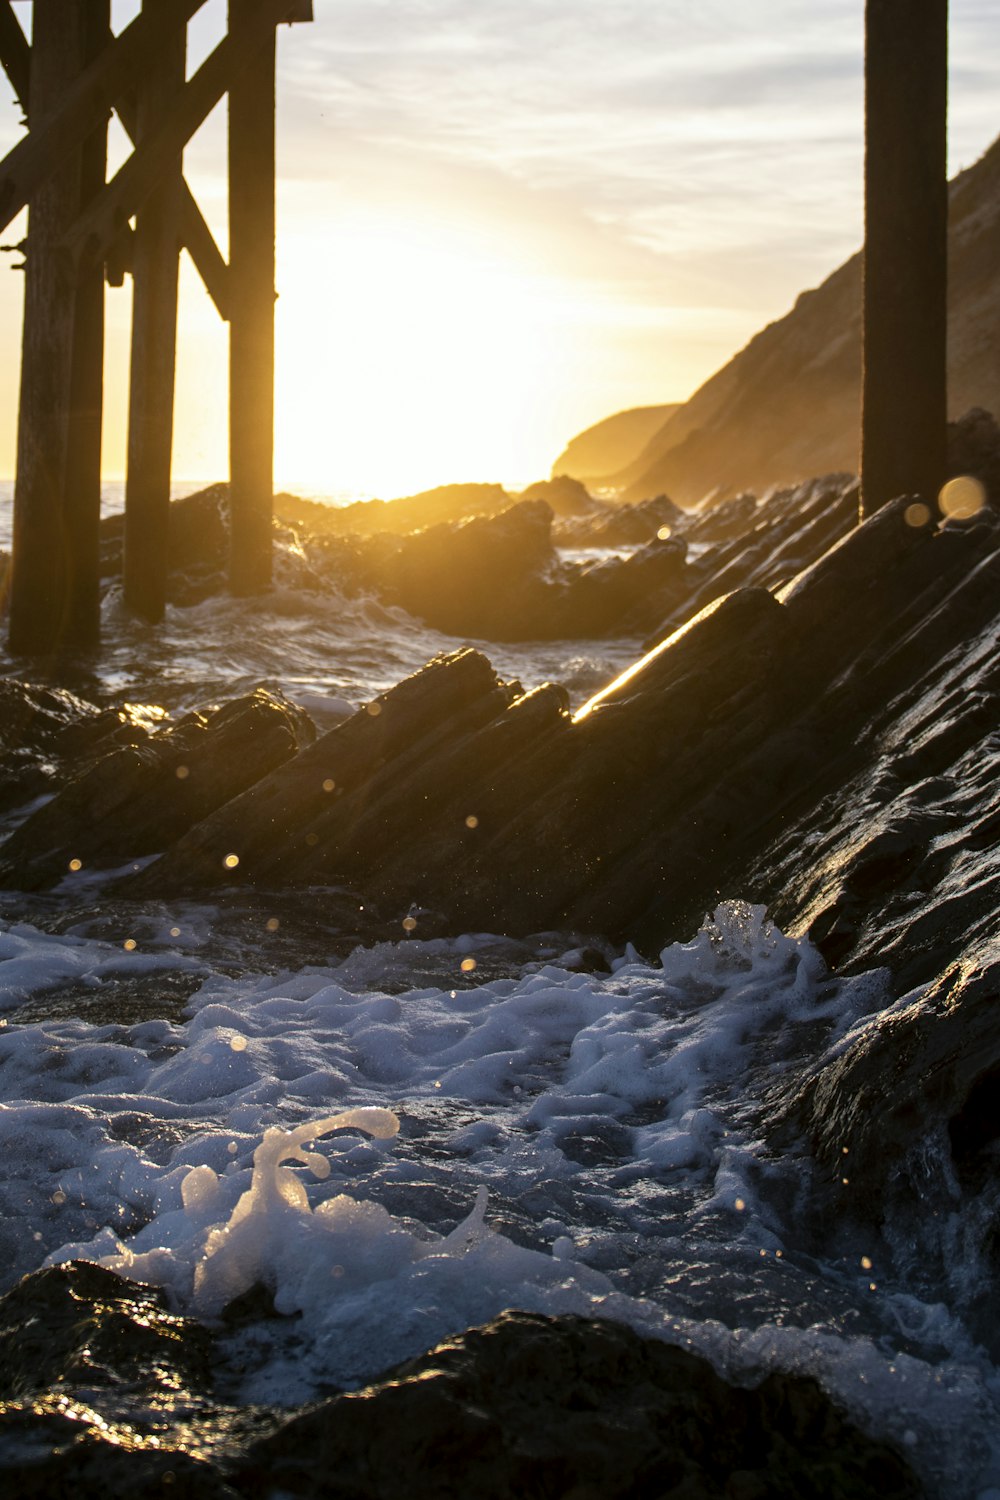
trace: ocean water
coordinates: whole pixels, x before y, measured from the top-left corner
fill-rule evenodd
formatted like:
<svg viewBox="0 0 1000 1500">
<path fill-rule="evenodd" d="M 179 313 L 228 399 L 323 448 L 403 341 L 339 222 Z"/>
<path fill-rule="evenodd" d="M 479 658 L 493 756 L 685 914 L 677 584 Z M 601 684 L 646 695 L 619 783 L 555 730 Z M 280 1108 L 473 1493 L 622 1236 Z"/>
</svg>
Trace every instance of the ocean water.
<svg viewBox="0 0 1000 1500">
<path fill-rule="evenodd" d="M 895 1273 L 888 1247 L 843 1224 L 818 1253 L 801 1230 L 810 1172 L 803 1149 L 776 1156 L 765 1141 L 773 1091 L 869 1025 L 894 998 L 888 972 L 834 978 L 810 943 L 781 934 L 758 907 L 726 902 L 685 942 L 656 955 L 605 949 L 602 962 L 571 934 L 422 936 L 420 930 L 342 953 L 343 898 L 322 889 L 268 898 L 127 902 L 106 897 L 99 876 L 44 896 L 0 895 L 0 1291 L 29 1269 L 78 1255 L 166 1288 L 176 1306 L 212 1321 L 230 1298 L 264 1280 L 289 1322 L 270 1320 L 223 1337 L 222 1399 L 291 1405 L 361 1381 L 506 1307 L 604 1316 L 705 1353 L 727 1377 L 751 1382 L 774 1368 L 814 1375 L 866 1430 L 898 1445 L 939 1500 L 1000 1498 L 1000 1373 L 961 1312 L 972 1261 L 932 1298 Z M 105 604 L 103 654 L 80 666 L 79 688 L 104 701 L 157 702 L 175 712 L 265 683 L 297 697 L 323 724 L 457 643 L 375 603 L 287 589 L 279 584 L 265 601 L 212 600 L 147 627 L 129 620 L 113 590 Z M 563 681 L 579 702 L 636 656 L 636 641 L 483 647 L 500 671 L 525 682 Z"/>
</svg>

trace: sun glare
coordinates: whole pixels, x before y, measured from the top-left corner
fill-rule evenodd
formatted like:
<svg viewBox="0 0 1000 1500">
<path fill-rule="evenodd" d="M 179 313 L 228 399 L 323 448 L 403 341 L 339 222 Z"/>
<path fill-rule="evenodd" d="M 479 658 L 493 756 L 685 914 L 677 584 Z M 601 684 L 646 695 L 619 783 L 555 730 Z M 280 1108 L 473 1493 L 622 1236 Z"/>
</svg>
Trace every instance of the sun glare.
<svg viewBox="0 0 1000 1500">
<path fill-rule="evenodd" d="M 321 487 L 333 475 L 339 485 L 394 495 L 449 481 L 473 479 L 508 481 L 541 477 L 551 459 L 551 432 L 540 432 L 535 414 L 545 391 L 559 375 L 552 362 L 564 358 L 565 341 L 552 337 L 551 323 L 559 315 L 554 287 L 516 266 L 425 229 L 389 222 L 379 225 L 317 224 L 307 232 L 290 228 L 284 239 L 277 321 L 278 361 L 276 463 L 278 475 Z"/>
</svg>

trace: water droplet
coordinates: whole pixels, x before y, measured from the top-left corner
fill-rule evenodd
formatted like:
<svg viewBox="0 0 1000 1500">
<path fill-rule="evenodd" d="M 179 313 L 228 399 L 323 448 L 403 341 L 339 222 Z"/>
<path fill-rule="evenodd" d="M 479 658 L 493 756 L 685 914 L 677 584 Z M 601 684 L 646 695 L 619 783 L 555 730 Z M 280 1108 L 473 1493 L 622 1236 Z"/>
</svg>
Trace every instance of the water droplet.
<svg viewBox="0 0 1000 1500">
<path fill-rule="evenodd" d="M 248 1044 L 246 1037 L 239 1035 L 235 1035 L 230 1040 L 229 1044 L 232 1051 L 237 1052 L 246 1051 Z"/>
<path fill-rule="evenodd" d="M 966 519 L 979 513 L 986 504 L 986 491 L 981 482 L 972 476 L 964 475 L 949 480 L 943 487 L 938 498 L 940 509 L 944 516 L 955 519 Z"/>
<path fill-rule="evenodd" d="M 373 717 L 378 717 L 382 711 L 382 705 L 374 701 L 366 705 L 366 712 Z"/>
<path fill-rule="evenodd" d="M 479 824 L 479 820 L 477 816 L 473 815 L 470 815 L 465 818 L 465 826 L 470 829 L 476 829 Z"/>
<path fill-rule="evenodd" d="M 177 779 L 182 780 L 187 779 L 190 773 L 189 768 L 185 765 L 178 765 L 175 770 L 175 775 Z"/>
<path fill-rule="evenodd" d="M 907 506 L 904 512 L 904 520 L 909 527 L 919 528 L 928 524 L 931 519 L 931 510 L 925 503 L 917 501 Z"/>
<path fill-rule="evenodd" d="M 345 1273 L 343 1265 L 334 1265 L 331 1269 L 331 1276 L 335 1278 L 342 1277 Z"/>
<path fill-rule="evenodd" d="M 737 1197 L 734 1202 L 734 1207 L 737 1212 L 743 1212 L 746 1207 L 745 1200 L 739 1197 Z"/>
<path fill-rule="evenodd" d="M 234 869 L 239 865 L 240 861 L 239 856 L 233 852 L 224 857 L 223 862 L 224 867 L 228 869 Z"/>
<path fill-rule="evenodd" d="M 66 1202 L 66 1194 L 62 1189 L 58 1189 L 51 1194 L 51 1202 L 59 1207 Z"/>
<path fill-rule="evenodd" d="M 230 1155 L 235 1155 L 239 1149 L 236 1141 L 230 1141 L 227 1146 L 227 1150 Z"/>
<path fill-rule="evenodd" d="M 267 931 L 274 932 L 278 930 L 280 926 L 280 920 L 275 917 L 270 917 L 265 924 Z"/>
<path fill-rule="evenodd" d="M 461 970 L 466 973 L 471 973 L 476 969 L 477 965 L 476 960 L 470 956 L 461 961 Z"/>
<path fill-rule="evenodd" d="M 657 532 L 657 538 L 662 541 L 668 540 L 672 535 L 672 528 L 668 525 L 664 525 L 659 528 Z"/>
<path fill-rule="evenodd" d="M 137 946 L 136 940 L 130 938 L 123 941 L 123 947 L 126 951 L 131 952 L 135 950 Z"/>
<path fill-rule="evenodd" d="M 71 872 L 77 872 L 82 869 L 82 861 L 78 858 L 74 858 L 69 861 L 68 867 Z"/>
<path fill-rule="evenodd" d="M 417 927 L 417 921 L 413 916 L 408 916 L 402 920 L 402 927 L 405 932 L 410 933 L 414 931 Z"/>
<path fill-rule="evenodd" d="M 305 840 L 306 844 L 312 847 L 317 845 L 319 841 L 319 835 L 312 830 L 306 836 Z"/>
<path fill-rule="evenodd" d="M 172 927 L 170 930 L 170 936 L 176 938 L 181 935 L 181 929 L 178 927 Z"/>
<path fill-rule="evenodd" d="M 863 1269 L 868 1270 L 872 1270 L 873 1261 L 866 1255 L 861 1257 L 860 1264 Z"/>
<path fill-rule="evenodd" d="M 329 793 L 335 789 L 336 784 L 334 778 L 326 778 L 322 783 L 322 788 L 324 792 Z"/>
</svg>

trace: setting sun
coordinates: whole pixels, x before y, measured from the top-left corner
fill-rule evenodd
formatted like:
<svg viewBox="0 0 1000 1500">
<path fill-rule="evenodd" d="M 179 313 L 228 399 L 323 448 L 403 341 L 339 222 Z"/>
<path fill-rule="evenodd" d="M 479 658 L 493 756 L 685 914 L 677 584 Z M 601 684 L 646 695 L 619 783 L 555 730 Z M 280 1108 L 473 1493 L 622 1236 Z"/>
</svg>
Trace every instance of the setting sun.
<svg viewBox="0 0 1000 1500">
<path fill-rule="evenodd" d="M 341 486 L 388 494 L 468 477 L 527 482 L 544 471 L 552 442 L 537 430 L 536 412 L 564 372 L 565 346 L 553 328 L 561 316 L 559 287 L 480 246 L 464 242 L 429 224 L 370 220 L 320 221 L 307 228 L 292 229 L 284 241 L 277 326 L 277 360 L 286 377 L 278 383 L 276 434 L 278 472 L 318 487 L 335 477 Z"/>
</svg>

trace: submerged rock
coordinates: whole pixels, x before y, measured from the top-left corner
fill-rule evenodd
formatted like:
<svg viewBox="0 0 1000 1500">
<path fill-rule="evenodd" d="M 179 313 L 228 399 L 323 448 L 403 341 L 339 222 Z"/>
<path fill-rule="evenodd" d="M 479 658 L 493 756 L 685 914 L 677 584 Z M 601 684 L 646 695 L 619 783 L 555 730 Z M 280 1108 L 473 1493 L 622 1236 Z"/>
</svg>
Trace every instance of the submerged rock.
<svg viewBox="0 0 1000 1500">
<path fill-rule="evenodd" d="M 294 1412 L 226 1407 L 212 1395 L 212 1370 L 220 1355 L 209 1330 L 169 1312 L 160 1293 L 81 1262 L 35 1272 L 0 1300 L 0 1475 L 13 1494 L 42 1497 L 62 1493 L 114 1500 L 138 1494 L 254 1499 L 274 1495 L 357 1497 L 457 1497 L 474 1500 L 536 1494 L 557 1497 L 660 1495 L 772 1497 L 917 1497 L 922 1492 L 903 1459 L 888 1446 L 863 1436 L 810 1378 L 772 1373 L 753 1389 L 729 1385 L 699 1356 L 607 1323 L 513 1312 L 449 1340 L 362 1389 Z M 268 1314 L 245 1298 L 242 1319 Z"/>
<path fill-rule="evenodd" d="M 489 1325 L 460 1335 L 356 1394 L 338 1397 L 298 1416 L 248 1451 L 249 1464 L 232 1475 L 238 1491 L 264 1496 L 274 1487 L 295 1496 L 395 1497 L 404 1474 L 406 1494 L 416 1500 L 505 1500 L 514 1495 L 603 1500 L 648 1495 L 761 1498 L 920 1496 L 921 1489 L 901 1458 L 886 1446 L 861 1436 L 811 1379 L 773 1374 L 752 1390 L 725 1383 L 703 1358 L 612 1324 L 508 1312 Z"/>
</svg>

